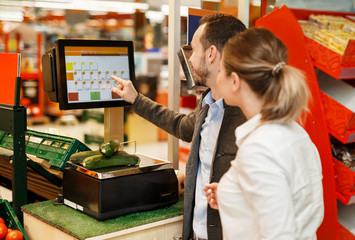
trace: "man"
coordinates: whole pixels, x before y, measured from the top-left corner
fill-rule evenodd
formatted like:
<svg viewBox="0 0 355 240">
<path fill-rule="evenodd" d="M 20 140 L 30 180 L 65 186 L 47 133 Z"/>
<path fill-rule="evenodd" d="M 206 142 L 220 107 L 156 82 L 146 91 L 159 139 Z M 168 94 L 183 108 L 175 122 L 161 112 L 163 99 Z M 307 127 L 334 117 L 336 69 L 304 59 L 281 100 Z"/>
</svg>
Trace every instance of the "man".
<svg viewBox="0 0 355 240">
<path fill-rule="evenodd" d="M 202 99 L 194 111 L 188 115 L 178 113 L 156 103 L 136 92 L 131 82 L 112 76 L 119 84 L 117 88 L 111 89 L 128 102 L 132 103 L 132 110 L 144 118 L 178 138 L 191 143 L 190 152 L 186 166 L 186 172 L 184 202 L 183 240 L 194 239 L 222 239 L 221 225 L 218 211 L 209 207 L 203 189 L 207 183 L 220 181 L 221 176 L 230 168 L 230 161 L 234 159 L 237 151 L 234 132 L 236 127 L 246 121 L 245 117 L 239 108 L 225 105 L 216 87 L 216 83 L 223 46 L 229 38 L 246 29 L 244 24 L 233 16 L 221 14 L 213 14 L 201 18 L 199 27 L 196 31 L 191 42 L 192 54 L 189 60 L 194 68 L 194 78 L 196 85 L 203 85 L 209 88 L 203 95 Z"/>
</svg>

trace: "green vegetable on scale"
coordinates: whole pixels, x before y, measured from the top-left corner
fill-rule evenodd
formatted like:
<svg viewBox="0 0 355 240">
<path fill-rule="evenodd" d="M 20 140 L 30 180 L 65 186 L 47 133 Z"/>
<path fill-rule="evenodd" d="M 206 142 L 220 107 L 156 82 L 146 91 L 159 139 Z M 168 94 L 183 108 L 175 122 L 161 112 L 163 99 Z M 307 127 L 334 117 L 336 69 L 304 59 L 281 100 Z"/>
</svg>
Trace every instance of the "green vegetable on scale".
<svg viewBox="0 0 355 240">
<path fill-rule="evenodd" d="M 121 166 L 131 166 L 138 165 L 140 162 L 140 158 L 137 156 L 133 154 L 128 154 L 127 152 L 123 151 L 117 151 L 114 155 L 108 158 L 103 156 L 100 154 L 88 157 L 82 162 L 82 165 L 87 169 L 95 169 L 108 167 Z"/>
<path fill-rule="evenodd" d="M 79 152 L 75 153 L 70 156 L 69 161 L 75 164 L 81 164 L 85 158 L 86 159 L 88 157 L 100 154 L 100 151 L 98 150 L 96 151 L 87 151 Z"/>
<path fill-rule="evenodd" d="M 111 140 L 107 142 L 101 144 L 99 148 L 99 150 L 103 156 L 108 157 L 110 157 L 114 155 L 119 149 L 119 142 L 116 138 L 115 140 Z"/>
</svg>

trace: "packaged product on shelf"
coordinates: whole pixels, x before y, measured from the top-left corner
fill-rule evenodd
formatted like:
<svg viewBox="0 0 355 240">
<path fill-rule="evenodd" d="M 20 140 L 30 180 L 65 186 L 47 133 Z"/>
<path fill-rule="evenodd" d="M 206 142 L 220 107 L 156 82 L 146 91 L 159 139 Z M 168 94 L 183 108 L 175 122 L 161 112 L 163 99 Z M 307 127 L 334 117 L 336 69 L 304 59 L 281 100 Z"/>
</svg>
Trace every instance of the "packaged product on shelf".
<svg viewBox="0 0 355 240">
<path fill-rule="evenodd" d="M 342 28 L 344 24 L 351 22 L 351 21 L 345 18 L 340 16 L 324 15 L 318 15 L 312 14 L 309 16 L 309 20 L 310 22 L 315 24 L 324 29 L 340 29 Z"/>
<path fill-rule="evenodd" d="M 355 39 L 355 23 L 343 17 L 339 16 L 323 15 L 319 15 L 311 14 L 309 17 L 308 22 L 301 22 L 300 20 L 300 25 L 303 31 L 305 36 L 314 40 L 341 55 L 343 55 L 345 51 L 348 44 L 349 40 Z"/>
<path fill-rule="evenodd" d="M 330 135 L 331 145 L 332 153 L 335 158 L 351 169 L 355 171 L 355 143 L 345 144 L 342 143 L 335 138 Z"/>
<path fill-rule="evenodd" d="M 349 40 L 355 38 L 355 36 L 353 36 L 339 29 L 334 30 L 330 30 L 322 29 L 320 30 L 315 32 L 314 35 L 314 40 L 315 40 L 336 52 L 342 55 L 344 54 L 347 45 Z"/>
<path fill-rule="evenodd" d="M 343 31 L 352 35 L 353 36 L 355 36 L 355 23 L 351 22 L 344 24 L 342 28 Z"/>
<path fill-rule="evenodd" d="M 303 31 L 304 35 L 308 37 L 309 38 L 313 39 L 314 32 L 318 31 L 319 29 L 320 31 L 320 27 L 319 26 L 307 21 L 299 21 L 299 23 Z"/>
</svg>

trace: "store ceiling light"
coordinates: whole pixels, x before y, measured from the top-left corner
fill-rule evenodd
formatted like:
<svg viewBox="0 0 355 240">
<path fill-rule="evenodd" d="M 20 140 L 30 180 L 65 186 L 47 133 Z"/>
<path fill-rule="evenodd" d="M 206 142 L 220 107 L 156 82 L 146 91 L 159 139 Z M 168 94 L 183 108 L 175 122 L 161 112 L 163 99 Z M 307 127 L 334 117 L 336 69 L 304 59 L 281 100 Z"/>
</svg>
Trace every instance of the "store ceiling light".
<svg viewBox="0 0 355 240">
<path fill-rule="evenodd" d="M 164 14 L 162 12 L 158 11 L 146 11 L 145 14 L 146 18 L 148 18 L 151 22 L 160 23 L 162 22 L 164 18 Z"/>
<path fill-rule="evenodd" d="M 95 0 L 61 0 L 51 1 L 47 0 L 35 1 L 8 0 L 7 0 L 2 0 L 0 5 L 9 6 L 13 6 L 34 7 L 50 9 L 70 9 L 77 10 L 100 11 L 107 11 L 123 13 L 134 13 L 137 9 L 142 10 L 146 10 L 150 7 L 147 3 L 125 2 L 121 1 Z"/>
<path fill-rule="evenodd" d="M 1 6 L 2 4 L 0 6 L 0 20 L 5 21 L 13 21 L 22 22 L 24 18 L 23 14 L 22 9 L 21 7 Z"/>
<path fill-rule="evenodd" d="M 180 6 L 180 15 L 183 16 L 187 16 L 188 14 L 188 7 L 184 6 Z M 169 5 L 162 5 L 161 8 L 161 12 L 165 15 L 169 15 Z"/>
</svg>

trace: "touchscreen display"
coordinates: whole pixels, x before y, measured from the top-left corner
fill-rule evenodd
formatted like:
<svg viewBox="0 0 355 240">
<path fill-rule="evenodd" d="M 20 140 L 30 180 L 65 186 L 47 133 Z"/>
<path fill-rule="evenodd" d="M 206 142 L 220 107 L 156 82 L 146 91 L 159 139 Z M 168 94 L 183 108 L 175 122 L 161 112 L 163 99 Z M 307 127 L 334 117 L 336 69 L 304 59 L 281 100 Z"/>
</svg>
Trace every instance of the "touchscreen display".
<svg viewBox="0 0 355 240">
<path fill-rule="evenodd" d="M 100 46 L 64 46 L 67 95 L 68 103 L 85 103 L 92 102 L 115 101 L 123 100 L 118 96 L 110 90 L 113 86 L 117 86 L 116 82 L 109 76 L 114 75 L 125 80 L 130 80 L 128 47 Z"/>
</svg>

